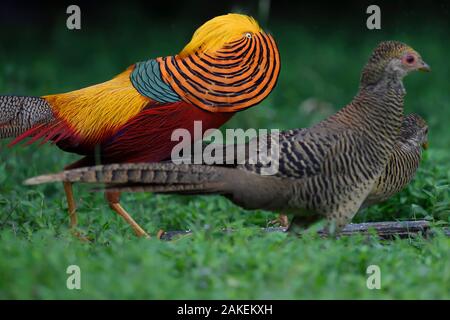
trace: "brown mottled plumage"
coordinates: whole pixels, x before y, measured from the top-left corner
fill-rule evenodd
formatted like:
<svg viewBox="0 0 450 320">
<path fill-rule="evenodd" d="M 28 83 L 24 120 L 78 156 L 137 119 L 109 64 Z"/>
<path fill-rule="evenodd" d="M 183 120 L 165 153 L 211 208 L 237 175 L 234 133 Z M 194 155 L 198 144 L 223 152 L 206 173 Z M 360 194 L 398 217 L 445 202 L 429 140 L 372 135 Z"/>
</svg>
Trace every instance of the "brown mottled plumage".
<svg viewBox="0 0 450 320">
<path fill-rule="evenodd" d="M 278 140 L 275 135 L 270 135 L 270 146 L 280 148 L 277 155 L 269 157 L 273 164 L 278 165 L 278 171 L 272 175 L 264 175 L 266 167 L 248 162 L 233 168 L 198 165 L 177 165 L 172 163 L 112 165 L 83 168 L 52 175 L 39 177 L 28 180 L 29 184 L 57 181 L 103 182 L 116 191 L 146 191 L 164 193 L 201 194 L 223 194 L 236 204 L 248 209 L 263 209 L 294 214 L 298 222 L 309 223 L 312 219 L 323 217 L 328 220 L 331 231 L 342 228 L 349 222 L 359 209 L 382 174 L 391 155 L 398 137 L 403 117 L 403 101 L 405 90 L 401 79 L 411 71 L 429 69 L 418 53 L 408 46 L 398 42 L 389 41 L 380 43 L 373 53 L 362 73 L 359 91 L 351 103 L 334 115 L 307 129 L 280 135 Z"/>
<path fill-rule="evenodd" d="M 367 207 L 379 203 L 388 199 L 400 191 L 407 186 L 414 176 L 419 165 L 423 148 L 427 148 L 427 141 L 428 127 L 425 121 L 417 114 L 409 114 L 403 119 L 398 140 L 396 142 L 394 149 L 386 166 L 382 174 L 376 181 L 370 193 L 363 203 L 361 208 Z M 289 221 L 287 215 L 280 214 L 278 218 L 270 223 L 278 223 L 285 227 L 289 227 Z M 296 129 L 299 130 L 307 130 L 305 129 Z"/>
<path fill-rule="evenodd" d="M 428 140 L 427 141 L 428 128 L 427 124 L 421 117 L 416 114 L 410 114 L 403 119 L 400 134 L 390 158 L 382 174 L 378 179 L 369 195 L 363 204 L 363 208 L 386 200 L 405 188 L 413 178 L 419 165 L 422 153 L 422 148 L 427 148 Z"/>
</svg>

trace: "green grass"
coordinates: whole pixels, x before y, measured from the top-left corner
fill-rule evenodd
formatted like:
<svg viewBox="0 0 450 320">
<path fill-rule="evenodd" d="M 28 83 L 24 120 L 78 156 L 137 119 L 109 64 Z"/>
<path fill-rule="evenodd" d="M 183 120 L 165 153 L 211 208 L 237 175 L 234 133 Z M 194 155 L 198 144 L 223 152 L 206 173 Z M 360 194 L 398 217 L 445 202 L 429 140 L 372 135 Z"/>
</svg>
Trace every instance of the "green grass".
<svg viewBox="0 0 450 320">
<path fill-rule="evenodd" d="M 129 228 L 105 204 L 102 194 L 90 192 L 89 187 L 76 185 L 75 190 L 81 230 L 95 240 L 91 243 L 81 243 L 70 236 L 63 189 L 59 184 L 25 188 L 21 183 L 25 178 L 42 173 L 58 171 L 78 156 L 66 154 L 52 146 L 6 148 L 7 141 L 0 143 L 0 298 L 143 298 L 147 299 L 184 298 L 272 298 L 276 299 L 329 298 L 400 298 L 450 298 L 450 240 L 441 234 L 430 240 L 419 238 L 385 242 L 357 237 L 335 240 L 316 239 L 312 234 L 300 239 L 283 234 L 263 234 L 257 231 L 275 217 L 274 213 L 245 211 L 218 197 L 157 196 L 150 194 L 129 194 L 123 196 L 123 204 L 147 231 L 154 233 L 160 228 L 171 230 L 193 229 L 195 235 L 170 242 L 136 239 Z M 418 112 L 430 123 L 430 149 L 426 154 L 415 179 L 407 189 L 383 204 L 368 209 L 358 214 L 354 221 L 426 219 L 437 224 L 450 221 L 450 161 L 448 121 L 450 115 L 448 81 L 450 75 L 447 50 L 442 41 L 444 30 L 438 26 L 407 33 L 397 29 L 373 33 L 366 31 L 339 31 L 332 33 L 276 21 L 269 26 L 280 46 L 283 67 L 277 89 L 260 106 L 238 114 L 226 127 L 290 128 L 307 126 L 327 116 L 351 100 L 357 89 L 359 73 L 372 47 L 381 39 L 398 39 L 411 44 L 435 70 L 430 74 L 413 74 L 406 81 L 407 91 L 406 112 Z M 153 40 L 136 45 L 131 27 L 119 25 L 117 30 L 92 29 L 77 33 L 58 28 L 51 30 L 46 38 L 38 31 L 26 30 L 2 31 L 0 49 L 0 93 L 36 95 L 71 90 L 110 78 L 131 63 L 149 57 L 174 53 L 186 42 L 193 26 L 179 24 L 169 28 L 158 25 L 140 29 L 140 38 Z M 372 264 L 380 265 L 382 275 L 382 290 L 367 290 L 366 285 L 366 268 Z M 80 265 L 82 291 L 66 289 L 66 267 L 73 264 Z M 229 227 L 239 230 L 231 234 L 222 234 L 218 230 Z M 143 22 L 136 20 L 136 28 Z"/>
</svg>

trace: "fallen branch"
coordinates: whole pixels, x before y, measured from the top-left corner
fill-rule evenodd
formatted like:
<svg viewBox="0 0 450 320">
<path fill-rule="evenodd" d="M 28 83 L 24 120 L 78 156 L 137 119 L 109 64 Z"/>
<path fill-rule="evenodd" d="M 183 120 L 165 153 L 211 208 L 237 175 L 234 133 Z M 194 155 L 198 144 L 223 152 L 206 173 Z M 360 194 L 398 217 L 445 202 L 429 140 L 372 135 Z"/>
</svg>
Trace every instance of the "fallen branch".
<svg viewBox="0 0 450 320">
<path fill-rule="evenodd" d="M 375 222 L 352 224 L 347 225 L 339 234 L 339 236 L 349 236 L 357 234 L 364 234 L 368 235 L 374 232 L 380 239 L 392 239 L 396 237 L 403 238 L 413 237 L 419 235 L 426 237 L 432 236 L 434 232 L 433 230 L 441 229 L 445 235 L 450 237 L 450 228 L 439 228 L 431 229 L 431 225 L 429 221 L 420 220 L 418 221 L 397 221 Z M 167 231 L 162 234 L 161 239 L 164 240 L 172 240 L 175 238 L 192 234 L 192 231 Z M 287 228 L 277 227 L 273 227 L 269 228 L 262 228 L 262 232 L 286 232 Z M 326 232 L 321 231 L 317 232 L 323 237 L 327 236 Z M 233 232 L 233 230 L 225 229 L 224 232 Z"/>
</svg>

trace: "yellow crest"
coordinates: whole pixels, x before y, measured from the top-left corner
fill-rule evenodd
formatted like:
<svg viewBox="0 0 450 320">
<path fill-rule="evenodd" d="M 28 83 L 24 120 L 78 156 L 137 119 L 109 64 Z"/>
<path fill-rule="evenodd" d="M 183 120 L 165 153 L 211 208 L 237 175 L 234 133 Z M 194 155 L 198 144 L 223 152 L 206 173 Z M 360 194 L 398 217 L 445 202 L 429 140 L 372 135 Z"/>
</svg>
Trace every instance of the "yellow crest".
<svg viewBox="0 0 450 320">
<path fill-rule="evenodd" d="M 185 57 L 199 50 L 204 52 L 211 51 L 215 51 L 221 48 L 225 44 L 233 41 L 243 36 L 243 34 L 247 32 L 254 33 L 262 31 L 255 19 L 246 15 L 230 13 L 226 15 L 218 16 L 208 21 L 196 30 L 191 40 L 178 55 L 181 57 Z"/>
</svg>

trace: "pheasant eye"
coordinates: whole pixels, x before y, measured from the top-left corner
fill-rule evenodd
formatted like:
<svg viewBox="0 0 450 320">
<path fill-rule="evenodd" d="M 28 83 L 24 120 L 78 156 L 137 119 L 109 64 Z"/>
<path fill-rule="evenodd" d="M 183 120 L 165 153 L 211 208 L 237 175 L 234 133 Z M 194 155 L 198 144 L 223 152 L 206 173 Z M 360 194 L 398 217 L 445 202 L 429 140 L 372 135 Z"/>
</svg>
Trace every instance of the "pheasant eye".
<svg viewBox="0 0 450 320">
<path fill-rule="evenodd" d="M 413 64 L 415 61 L 415 57 L 411 55 L 408 55 L 405 60 L 407 60 L 405 61 L 409 64 Z"/>
<path fill-rule="evenodd" d="M 251 33 L 247 32 L 246 34 L 245 32 L 245 37 L 249 39 L 253 38 L 252 37 Z"/>
</svg>

